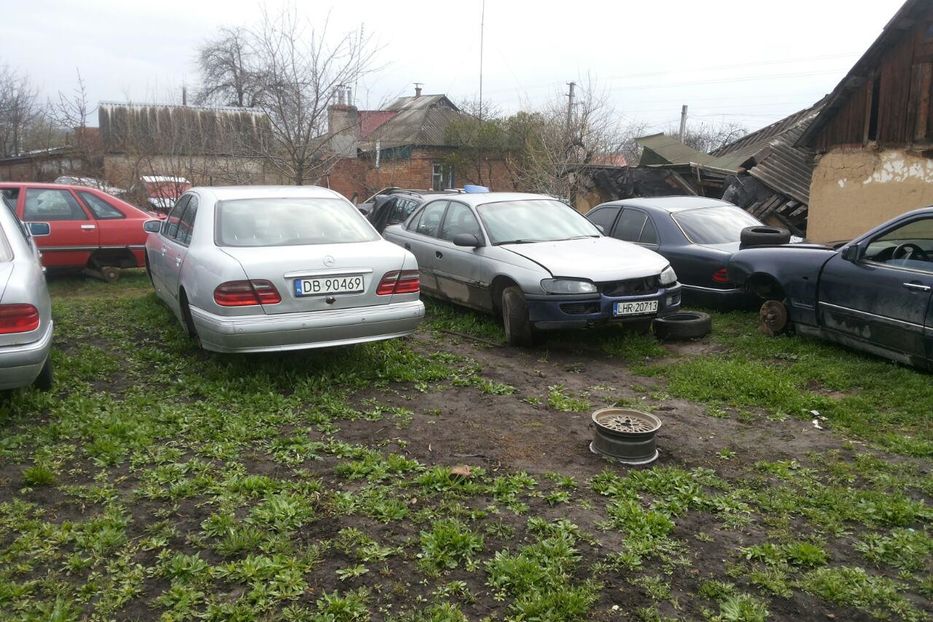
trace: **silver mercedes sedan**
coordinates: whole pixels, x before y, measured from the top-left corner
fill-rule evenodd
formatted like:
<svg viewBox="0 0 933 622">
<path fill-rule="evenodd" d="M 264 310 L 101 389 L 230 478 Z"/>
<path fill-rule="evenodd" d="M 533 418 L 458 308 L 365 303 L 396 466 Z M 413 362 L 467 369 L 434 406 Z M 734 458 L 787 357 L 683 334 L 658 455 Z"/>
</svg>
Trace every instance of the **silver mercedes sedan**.
<svg viewBox="0 0 933 622">
<path fill-rule="evenodd" d="M 351 203 L 331 190 L 312 186 L 296 187 L 196 187 L 183 194 L 164 221 L 146 223 L 149 236 L 146 245 L 147 269 L 158 296 L 169 306 L 184 328 L 204 349 L 220 352 L 264 352 L 337 346 L 404 336 L 413 332 L 424 316 L 417 262 L 411 253 L 384 241 Z"/>
<path fill-rule="evenodd" d="M 52 364 L 50 354 L 53 331 L 50 300 L 39 254 L 29 229 L 6 207 L 0 204 L 0 391 L 35 384 L 39 389 L 48 390 L 52 384 Z M 37 234 L 49 235 L 49 223 L 33 223 Z"/>
<path fill-rule="evenodd" d="M 647 328 L 654 317 L 675 311 L 680 305 L 681 287 L 668 261 L 657 253 L 634 244 L 603 236 L 597 228 L 568 205 L 545 195 L 511 193 L 479 193 L 439 197 L 427 202 L 403 223 L 385 228 L 383 237 L 413 252 L 421 269 L 421 284 L 425 293 L 486 312 L 502 315 L 507 339 L 513 345 L 530 345 L 537 330 L 585 327 L 607 321 L 638 323 Z"/>
</svg>

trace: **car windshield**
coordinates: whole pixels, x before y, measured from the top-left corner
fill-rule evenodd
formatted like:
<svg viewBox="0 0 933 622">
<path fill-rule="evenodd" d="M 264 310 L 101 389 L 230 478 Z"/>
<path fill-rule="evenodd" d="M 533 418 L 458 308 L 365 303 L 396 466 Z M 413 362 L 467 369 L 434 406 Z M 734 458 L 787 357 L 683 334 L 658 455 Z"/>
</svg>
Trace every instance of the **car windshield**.
<svg viewBox="0 0 933 622">
<path fill-rule="evenodd" d="M 12 253 L 10 249 L 8 241 L 2 228 L 0 228 L 0 262 L 6 262 L 12 260 Z"/>
<path fill-rule="evenodd" d="M 358 210 L 344 200 L 327 198 L 257 198 L 223 201 L 217 204 L 215 221 L 217 245 L 223 246 L 259 247 L 363 242 L 377 240 L 378 236 Z"/>
<path fill-rule="evenodd" d="M 525 200 L 504 201 L 480 205 L 477 210 L 492 244 L 525 243 L 563 240 L 590 237 L 600 237 L 600 233 L 590 222 L 572 208 L 559 201 L 550 199 L 531 199 Z"/>
<path fill-rule="evenodd" d="M 690 241 L 697 244 L 722 244 L 740 241 L 741 230 L 747 227 L 760 226 L 761 222 L 740 208 L 732 206 L 713 207 L 694 209 L 673 213 L 672 217 L 682 229 Z"/>
</svg>

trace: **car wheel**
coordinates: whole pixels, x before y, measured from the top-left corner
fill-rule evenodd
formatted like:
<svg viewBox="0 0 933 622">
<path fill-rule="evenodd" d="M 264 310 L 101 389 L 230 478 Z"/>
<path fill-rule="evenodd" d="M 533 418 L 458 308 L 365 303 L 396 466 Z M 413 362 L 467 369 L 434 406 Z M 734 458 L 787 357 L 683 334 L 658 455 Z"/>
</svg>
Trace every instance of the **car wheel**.
<svg viewBox="0 0 933 622">
<path fill-rule="evenodd" d="M 745 248 L 753 246 L 787 244 L 790 240 L 790 232 L 783 228 L 764 226 L 753 226 L 742 229 L 740 233 L 740 248 Z"/>
<path fill-rule="evenodd" d="M 53 385 L 53 370 L 52 366 L 51 355 L 49 355 L 46 360 L 38 376 L 34 382 L 35 387 L 42 391 L 50 391 Z"/>
<path fill-rule="evenodd" d="M 666 340 L 690 339 L 703 337 L 711 331 L 711 319 L 709 315 L 701 312 L 681 311 L 665 316 L 656 318 L 653 323 L 654 333 L 659 339 Z"/>
<path fill-rule="evenodd" d="M 510 345 L 523 346 L 533 346 L 533 328 L 529 320 L 527 303 L 519 287 L 506 287 L 502 292 L 501 305 L 503 322 L 507 341 Z"/>
<path fill-rule="evenodd" d="M 117 281 L 120 277 L 120 271 L 118 267 L 112 266 L 104 266 L 99 269 L 99 271 L 102 277 L 106 282 L 113 282 Z"/>
<path fill-rule="evenodd" d="M 767 300 L 762 305 L 759 311 L 759 332 L 773 337 L 782 333 L 788 328 L 788 321 L 789 317 L 786 306 L 783 302 L 776 300 Z"/>
<path fill-rule="evenodd" d="M 155 287 L 155 286 L 151 269 L 151 266 L 148 254 L 146 251 L 145 256 L 145 266 L 146 272 L 152 286 Z"/>
</svg>

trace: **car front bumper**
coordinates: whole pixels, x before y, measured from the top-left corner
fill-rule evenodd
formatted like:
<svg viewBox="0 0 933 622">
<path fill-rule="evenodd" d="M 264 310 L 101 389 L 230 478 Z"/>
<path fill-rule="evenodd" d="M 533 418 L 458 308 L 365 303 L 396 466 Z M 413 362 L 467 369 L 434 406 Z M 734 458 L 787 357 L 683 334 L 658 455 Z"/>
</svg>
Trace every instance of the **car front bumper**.
<svg viewBox="0 0 933 622">
<path fill-rule="evenodd" d="M 191 316 L 203 349 L 219 352 L 238 353 L 268 352 L 341 346 L 404 336 L 413 333 L 424 316 L 424 304 L 419 300 L 376 306 L 337 310 L 273 315 L 219 316 L 196 307 L 191 307 Z"/>
<path fill-rule="evenodd" d="M 37 340 L 28 344 L 13 346 L 0 347 L 0 390 L 12 389 L 30 385 L 36 380 L 50 354 L 53 331 L 53 324 L 50 320 L 44 334 Z"/>
<path fill-rule="evenodd" d="M 530 321 L 536 329 L 547 330 L 575 328 L 581 328 L 605 322 L 634 322 L 648 320 L 674 312 L 680 307 L 682 290 L 680 283 L 668 288 L 662 288 L 649 294 L 612 297 L 599 294 L 576 296 L 550 295 L 526 295 Z M 614 304 L 622 302 L 638 302 L 658 300 L 658 311 L 639 315 L 616 316 L 613 314 Z"/>
</svg>

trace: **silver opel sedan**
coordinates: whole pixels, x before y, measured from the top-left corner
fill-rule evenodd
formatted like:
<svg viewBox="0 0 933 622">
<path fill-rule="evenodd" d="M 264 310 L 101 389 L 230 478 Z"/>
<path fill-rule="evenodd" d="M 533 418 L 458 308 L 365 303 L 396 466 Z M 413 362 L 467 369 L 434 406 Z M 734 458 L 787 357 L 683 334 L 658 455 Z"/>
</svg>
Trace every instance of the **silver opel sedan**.
<svg viewBox="0 0 933 622">
<path fill-rule="evenodd" d="M 0 391 L 34 384 L 45 391 L 52 386 L 52 366 L 50 354 L 53 331 L 50 300 L 39 253 L 33 240 L 31 231 L 6 207 L 0 205 Z M 37 235 L 49 235 L 49 223 L 32 223 Z"/>
<path fill-rule="evenodd" d="M 675 311 L 680 305 L 681 287 L 668 261 L 657 253 L 634 244 L 603 236 L 599 230 L 571 207 L 546 195 L 510 193 L 481 193 L 432 198 L 403 223 L 385 228 L 383 237 L 413 252 L 421 269 L 421 284 L 425 293 L 486 312 L 501 315 L 509 344 L 530 345 L 536 330 L 578 328 L 608 321 L 637 323 L 647 328 L 654 317 Z"/>
<path fill-rule="evenodd" d="M 157 294 L 174 313 L 186 331 L 208 351 L 244 353 L 338 346 L 404 336 L 413 332 L 424 316 L 424 307 L 419 298 L 419 274 L 413 254 L 384 241 L 351 203 L 331 190 L 312 186 L 296 187 L 200 187 L 189 190 L 178 200 L 165 221 L 146 223 L 150 232 L 146 245 L 147 269 Z"/>
</svg>

